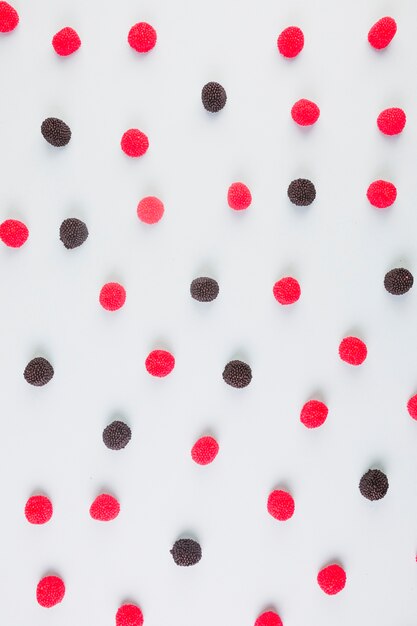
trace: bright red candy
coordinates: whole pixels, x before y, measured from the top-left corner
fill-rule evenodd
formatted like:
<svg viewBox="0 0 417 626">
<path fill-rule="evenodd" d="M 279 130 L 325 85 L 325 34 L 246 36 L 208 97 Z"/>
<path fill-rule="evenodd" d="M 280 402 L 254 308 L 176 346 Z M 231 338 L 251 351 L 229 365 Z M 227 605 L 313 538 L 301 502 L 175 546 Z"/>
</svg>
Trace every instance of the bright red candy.
<svg viewBox="0 0 417 626">
<path fill-rule="evenodd" d="M 290 58 L 294 58 L 300 53 L 304 46 L 304 35 L 301 29 L 295 26 L 291 26 L 283 30 L 280 34 L 277 41 L 277 46 L 280 53 L 285 57 Z"/>
<path fill-rule="evenodd" d="M 300 421 L 308 428 L 315 428 L 319 427 L 324 423 L 327 418 L 328 414 L 328 408 L 323 402 L 316 400 L 311 400 L 306 402 L 302 408 L 300 415 Z"/>
<path fill-rule="evenodd" d="M 120 511 L 120 505 L 116 498 L 108 494 L 101 494 L 95 499 L 90 508 L 90 514 L 93 519 L 99 521 L 110 521 L 115 519 L 118 515 Z"/>
<path fill-rule="evenodd" d="M 340 592 L 345 587 L 346 581 L 346 574 L 342 567 L 336 564 L 332 564 L 320 570 L 317 577 L 317 581 L 321 589 L 328 595 L 334 595 Z"/>
<path fill-rule="evenodd" d="M 339 355 L 341 359 L 347 363 L 352 365 L 357 366 L 363 363 L 367 356 L 367 349 L 366 345 L 363 341 L 356 337 L 349 336 L 344 338 L 341 342 L 339 346 Z"/>
<path fill-rule="evenodd" d="M 301 292 L 300 286 L 298 282 L 295 278 L 291 277 L 284 277 L 275 283 L 273 287 L 273 294 L 275 298 L 280 304 L 285 305 L 293 304 L 300 298 Z"/>
<path fill-rule="evenodd" d="M 380 131 L 384 134 L 392 136 L 398 134 L 402 132 L 405 126 L 406 122 L 406 115 L 404 111 L 400 108 L 389 108 L 382 111 L 379 115 L 377 119 L 377 124 Z"/>
<path fill-rule="evenodd" d="M 19 22 L 19 16 L 17 12 L 11 5 L 4 1 L 0 1 L 0 33 L 7 33 L 15 29 Z"/>
<path fill-rule="evenodd" d="M 417 420 L 417 394 L 410 398 L 407 404 L 407 409 L 409 413 L 409 414 L 413 419 Z"/>
<path fill-rule="evenodd" d="M 313 102 L 309 100 L 305 99 L 301 99 L 293 105 L 291 111 L 291 115 L 293 119 L 298 125 L 303 126 L 308 126 L 314 124 L 318 119 L 320 115 L 320 110 L 318 106 Z"/>
<path fill-rule="evenodd" d="M 139 22 L 130 29 L 128 36 L 128 42 L 130 46 L 138 52 L 143 53 L 149 52 L 155 46 L 157 39 L 157 34 L 154 28 L 149 24 L 145 22 Z"/>
<path fill-rule="evenodd" d="M 104 285 L 100 291 L 99 302 L 103 308 L 109 311 L 114 311 L 120 309 L 124 305 L 126 298 L 126 292 L 123 286 L 118 283 L 112 282 Z"/>
<path fill-rule="evenodd" d="M 283 626 L 282 621 L 278 614 L 272 611 L 266 611 L 257 618 L 254 626 Z"/>
<path fill-rule="evenodd" d="M 28 522 L 37 525 L 44 524 L 51 519 L 53 512 L 53 507 L 51 501 L 45 496 L 41 495 L 37 495 L 29 498 L 26 503 L 25 508 L 25 515 Z"/>
<path fill-rule="evenodd" d="M 175 365 L 175 359 L 173 355 L 169 352 L 164 350 L 155 350 L 150 352 L 145 362 L 145 366 L 149 374 L 156 377 L 164 377 L 168 375 L 173 369 Z"/>
<path fill-rule="evenodd" d="M 368 34 L 368 40 L 371 45 L 376 49 L 382 49 L 388 46 L 392 40 L 396 33 L 397 29 L 397 25 L 395 21 L 392 17 L 383 17 L 374 24 L 371 28 Z"/>
<path fill-rule="evenodd" d="M 378 208 L 386 208 L 392 205 L 395 201 L 397 196 L 397 192 L 396 188 L 392 182 L 381 180 L 376 180 L 369 185 L 367 192 L 367 197 L 371 205 Z"/>
<path fill-rule="evenodd" d="M 43 607 L 50 608 L 61 602 L 63 600 L 65 593 L 65 585 L 62 579 L 57 576 L 46 576 L 40 580 L 37 586 L 36 595 L 38 603 Z"/>
<path fill-rule="evenodd" d="M 290 493 L 282 490 L 274 490 L 269 494 L 267 505 L 267 509 L 271 516 L 280 521 L 285 521 L 293 516 L 295 508 L 294 500 Z"/>
<path fill-rule="evenodd" d="M 22 246 L 26 241 L 28 239 L 29 233 L 28 229 L 25 224 L 20 221 L 16 220 L 8 219 L 3 222 L 0 226 L 0 238 L 4 244 L 10 247 L 17 248 Z"/>
<path fill-rule="evenodd" d="M 152 196 L 148 196 L 143 198 L 139 203 L 137 207 L 137 214 L 139 219 L 143 222 L 147 224 L 154 224 L 158 222 L 162 217 L 164 213 L 164 205 L 161 200 L 156 197 Z"/>
<path fill-rule="evenodd" d="M 70 55 L 79 49 L 81 45 L 81 41 L 79 36 L 73 28 L 69 27 L 65 27 L 59 31 L 55 34 L 52 40 L 52 44 L 55 51 L 58 55 L 62 56 L 66 56 Z"/>
<path fill-rule="evenodd" d="M 219 446 L 217 442 L 213 437 L 209 436 L 204 436 L 196 441 L 192 448 L 191 453 L 192 458 L 197 464 L 201 465 L 205 465 L 210 464 L 214 460 L 217 455 L 219 450 Z"/>
<path fill-rule="evenodd" d="M 132 604 L 123 604 L 118 610 L 116 614 L 116 626 L 142 626 L 144 621 L 143 616 L 141 609 L 137 606 Z"/>
<path fill-rule="evenodd" d="M 227 200 L 228 200 L 229 207 L 235 210 L 242 210 L 246 209 L 250 206 L 252 199 L 251 193 L 248 187 L 244 183 L 240 182 L 235 182 L 229 187 L 228 192 Z"/>
<path fill-rule="evenodd" d="M 121 147 L 123 151 L 127 156 L 132 157 L 139 157 L 145 154 L 149 147 L 149 141 L 147 136 L 141 131 L 137 129 L 128 129 L 123 135 L 121 141 Z"/>
</svg>

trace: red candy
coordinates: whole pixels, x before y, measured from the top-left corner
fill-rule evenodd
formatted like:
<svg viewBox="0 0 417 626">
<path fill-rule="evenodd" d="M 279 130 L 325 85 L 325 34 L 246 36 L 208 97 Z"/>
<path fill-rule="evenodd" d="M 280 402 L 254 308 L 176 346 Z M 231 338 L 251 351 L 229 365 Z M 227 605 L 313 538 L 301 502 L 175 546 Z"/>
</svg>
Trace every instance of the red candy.
<svg viewBox="0 0 417 626">
<path fill-rule="evenodd" d="M 9 4 L 7 2 L 1 1 L 0 4 L 0 33 L 7 33 L 15 29 L 19 22 L 19 16 L 16 10 Z"/>
<path fill-rule="evenodd" d="M 61 602 L 63 600 L 65 593 L 65 585 L 62 579 L 56 576 L 46 576 L 40 580 L 37 586 L 36 595 L 38 603 L 43 607 L 50 608 Z"/>
<path fill-rule="evenodd" d="M 317 400 L 311 400 L 303 405 L 300 415 L 300 421 L 308 428 L 315 428 L 319 427 L 324 423 L 327 418 L 328 414 L 328 409 L 326 405 L 322 402 Z"/>
<path fill-rule="evenodd" d="M 289 277 L 284 277 L 275 283 L 273 289 L 273 294 L 275 298 L 280 304 L 285 305 L 293 304 L 300 298 L 301 292 L 300 286 L 298 282 L 295 278 Z"/>
<path fill-rule="evenodd" d="M 41 495 L 37 495 L 29 498 L 26 503 L 25 508 L 25 514 L 26 518 L 29 523 L 39 525 L 44 524 L 51 519 L 53 512 L 53 507 L 51 501 L 45 496 Z"/>
<path fill-rule="evenodd" d="M 371 28 L 368 34 L 368 40 L 371 45 L 376 49 L 382 49 L 388 46 L 392 40 L 396 33 L 397 29 L 397 25 L 395 21 L 392 17 L 383 17 L 374 24 Z"/>
<path fill-rule="evenodd" d="M 116 626 L 142 626 L 144 621 L 143 616 L 141 609 L 137 606 L 132 604 L 126 604 L 121 606 L 118 610 L 116 614 Z"/>
<path fill-rule="evenodd" d="M 173 355 L 169 352 L 164 350 L 153 350 L 147 357 L 145 362 L 145 366 L 149 374 L 156 377 L 164 377 L 168 375 L 173 369 L 175 365 L 175 359 Z"/>
<path fill-rule="evenodd" d="M 110 521 L 115 519 L 118 515 L 120 511 L 120 505 L 116 498 L 108 494 L 101 494 L 95 499 L 90 508 L 90 514 L 93 519 L 99 521 Z"/>
<path fill-rule="evenodd" d="M 104 285 L 100 292 L 99 301 L 103 308 L 109 311 L 114 311 L 120 309 L 124 305 L 126 298 L 126 292 L 123 286 L 118 283 L 112 282 Z"/>
<path fill-rule="evenodd" d="M 351 337 L 351 336 L 343 339 L 339 347 L 339 354 L 341 359 L 347 363 L 352 365 L 357 366 L 363 363 L 367 356 L 367 349 L 366 345 L 363 341 L 356 337 Z"/>
<path fill-rule="evenodd" d="M 409 414 L 413 419 L 417 420 L 417 395 L 413 395 L 409 400 L 407 404 L 407 411 L 408 409 Z"/>
<path fill-rule="evenodd" d="M 123 151 L 127 156 L 132 157 L 139 157 L 145 154 L 149 147 L 149 141 L 147 136 L 141 131 L 137 129 L 128 129 L 123 135 L 121 141 L 121 147 Z"/>
<path fill-rule="evenodd" d="M 289 493 L 282 490 L 274 490 L 269 494 L 267 505 L 267 509 L 271 516 L 280 521 L 286 521 L 293 516 L 295 508 L 294 498 Z"/>
<path fill-rule="evenodd" d="M 289 58 L 294 58 L 300 53 L 304 46 L 304 36 L 302 30 L 298 27 L 292 26 L 283 30 L 280 34 L 277 41 L 277 46 L 279 51 L 284 57 Z"/>
<path fill-rule="evenodd" d="M 55 34 L 52 40 L 52 44 L 55 51 L 58 55 L 62 56 L 66 56 L 70 55 L 79 49 L 81 45 L 81 40 L 77 33 L 73 28 L 69 27 L 65 27 L 59 31 Z"/>
<path fill-rule="evenodd" d="M 161 200 L 157 198 L 152 196 L 148 196 L 143 198 L 139 203 L 137 207 L 137 214 L 139 219 L 143 222 L 147 224 L 154 224 L 158 222 L 162 217 L 164 213 L 164 205 Z"/>
<path fill-rule="evenodd" d="M 254 626 L 283 626 L 282 620 L 280 618 L 278 614 L 272 611 L 267 611 L 258 616 Z"/>
<path fill-rule="evenodd" d="M 346 581 L 346 574 L 342 567 L 336 564 L 332 564 L 322 569 L 318 574 L 317 581 L 321 589 L 328 595 L 334 595 L 340 592 L 345 587 Z"/>
<path fill-rule="evenodd" d="M 128 36 L 128 42 L 131 47 L 138 52 L 143 53 L 149 52 L 155 46 L 157 39 L 157 35 L 155 29 L 149 24 L 145 22 L 141 22 L 134 25 L 130 30 Z"/>
<path fill-rule="evenodd" d="M 367 192 L 367 197 L 371 205 L 378 208 L 386 208 L 390 206 L 395 202 L 397 195 L 397 191 L 395 186 L 390 182 L 382 180 L 376 180 L 369 185 Z"/>
<path fill-rule="evenodd" d="M 294 104 L 291 110 L 291 115 L 293 119 L 298 125 L 303 126 L 308 126 L 314 124 L 318 119 L 320 114 L 320 110 L 318 106 L 313 102 L 306 99 L 301 99 Z"/>
<path fill-rule="evenodd" d="M 227 199 L 228 201 L 229 207 L 235 210 L 242 210 L 246 209 L 250 206 L 252 199 L 251 193 L 248 187 L 244 184 L 240 182 L 236 182 L 229 187 Z"/>
<path fill-rule="evenodd" d="M 29 233 L 28 229 L 25 224 L 17 220 L 10 219 L 3 222 L 0 226 L 0 238 L 4 244 L 10 247 L 17 248 L 22 246 L 26 241 L 28 239 Z"/>
<path fill-rule="evenodd" d="M 388 108 L 381 112 L 377 119 L 377 124 L 380 131 L 384 134 L 392 136 L 398 134 L 402 132 L 405 126 L 406 122 L 406 117 L 405 113 L 402 109 L 398 108 Z"/>
<path fill-rule="evenodd" d="M 210 464 L 214 460 L 217 455 L 219 450 L 219 446 L 217 442 L 213 437 L 209 436 L 205 436 L 197 440 L 192 448 L 191 453 L 192 458 L 197 464 L 201 465 L 205 465 Z"/>
</svg>

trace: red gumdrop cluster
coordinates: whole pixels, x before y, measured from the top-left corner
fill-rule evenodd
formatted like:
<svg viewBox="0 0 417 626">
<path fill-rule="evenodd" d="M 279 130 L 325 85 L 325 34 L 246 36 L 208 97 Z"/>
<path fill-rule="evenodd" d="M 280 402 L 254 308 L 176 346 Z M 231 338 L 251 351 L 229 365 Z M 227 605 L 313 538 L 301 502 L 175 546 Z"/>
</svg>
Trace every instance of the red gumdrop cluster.
<svg viewBox="0 0 417 626">
<path fill-rule="evenodd" d="M 381 209 L 389 207 L 395 202 L 397 195 L 397 191 L 395 185 L 389 181 L 377 180 L 370 184 L 367 191 L 367 197 L 371 205 Z"/>
<path fill-rule="evenodd" d="M 292 118 L 298 125 L 303 126 L 308 126 L 312 125 L 317 122 L 320 115 L 320 110 L 318 106 L 313 102 L 309 100 L 305 99 L 299 99 L 293 106 L 291 110 L 291 114 Z"/>
<path fill-rule="evenodd" d="M 146 53 L 155 47 L 157 39 L 157 34 L 154 28 L 149 24 L 145 22 L 139 22 L 130 29 L 128 36 L 128 43 L 133 49 L 140 53 Z"/>
<path fill-rule="evenodd" d="M 52 44 L 55 51 L 59 56 L 68 56 L 74 53 L 80 48 L 81 44 L 81 40 L 77 32 L 73 28 L 69 27 L 65 27 L 59 31 L 55 34 L 52 40 Z"/>
<path fill-rule="evenodd" d="M 295 503 L 293 498 L 290 493 L 282 490 L 274 490 L 269 495 L 267 503 L 267 510 L 271 516 L 280 521 L 285 521 L 289 519 L 293 516 L 295 508 Z"/>
<path fill-rule="evenodd" d="M 384 134 L 390 136 L 396 135 L 401 133 L 405 127 L 406 121 L 406 115 L 404 111 L 400 108 L 394 108 L 396 107 L 383 110 L 379 115 L 377 119 L 377 125 L 380 131 Z"/>
<path fill-rule="evenodd" d="M 302 30 L 298 27 L 294 26 L 290 26 L 283 30 L 278 37 L 277 42 L 277 46 L 280 54 L 287 58 L 294 58 L 300 53 L 304 46 L 304 35 Z"/>
<path fill-rule="evenodd" d="M 367 356 L 367 349 L 366 345 L 363 341 L 356 337 L 349 336 L 344 338 L 341 342 L 339 346 L 339 355 L 342 360 L 347 363 L 356 366 L 361 365 L 365 360 Z"/>
<path fill-rule="evenodd" d="M 65 585 L 62 579 L 57 576 L 51 575 L 43 578 L 38 583 L 36 591 L 36 597 L 39 604 L 45 608 L 50 608 L 58 604 L 63 600 L 65 593 Z"/>
<path fill-rule="evenodd" d="M 148 138 L 145 133 L 137 129 L 128 129 L 123 135 L 121 141 L 121 147 L 124 153 L 128 156 L 132 158 L 137 158 L 143 156 L 147 151 L 149 147 L 149 142 Z"/>
<path fill-rule="evenodd" d="M 328 595 L 334 595 L 342 591 L 346 583 L 346 573 L 340 565 L 336 564 L 332 564 L 320 570 L 317 577 L 317 581 L 321 589 Z"/>
<path fill-rule="evenodd" d="M 120 510 L 120 505 L 118 501 L 114 496 L 107 494 L 100 494 L 96 498 L 91 505 L 90 510 L 90 515 L 94 520 L 101 521 L 105 522 L 114 520 L 119 514 Z"/>
<path fill-rule="evenodd" d="M 141 610 L 137 605 L 129 604 L 125 604 L 120 606 L 116 614 L 116 626 L 142 626 L 144 621 L 143 614 Z"/>
<path fill-rule="evenodd" d="M 397 29 L 396 21 L 391 17 L 386 16 L 380 19 L 372 26 L 368 34 L 368 40 L 372 47 L 379 50 L 385 48 L 389 45 L 396 33 Z"/>
<path fill-rule="evenodd" d="M 407 405 L 407 409 L 410 416 L 411 417 L 415 420 L 417 420 L 417 394 L 416 394 L 409 399 Z"/>
<path fill-rule="evenodd" d="M 29 235 L 29 231 L 25 224 L 20 221 L 16 220 L 8 219 L 3 222 L 0 226 L 0 238 L 7 247 L 17 248 L 21 247 L 26 241 Z"/>
<path fill-rule="evenodd" d="M 191 451 L 191 455 L 194 462 L 200 465 L 207 465 L 211 463 L 215 459 L 217 455 L 219 450 L 219 446 L 217 442 L 213 437 L 209 436 L 204 436 L 197 440 L 193 446 Z"/>
<path fill-rule="evenodd" d="M 137 209 L 137 213 L 138 217 L 143 223 L 150 224 L 154 224 L 160 221 L 163 216 L 164 212 L 164 205 L 161 200 L 156 197 L 152 196 L 147 196 L 142 199 L 138 204 Z"/>
<path fill-rule="evenodd" d="M 175 359 L 173 355 L 169 352 L 164 350 L 155 350 L 150 352 L 145 362 L 145 367 L 149 374 L 156 377 L 164 377 L 171 373 L 174 368 L 175 364 Z"/>
<path fill-rule="evenodd" d="M 40 495 L 35 495 L 28 499 L 25 506 L 25 515 L 28 522 L 32 524 L 39 525 L 47 523 L 51 519 L 53 512 L 52 502 L 46 496 Z"/>
<path fill-rule="evenodd" d="M 244 183 L 240 182 L 235 182 L 229 187 L 228 192 L 227 198 L 229 206 L 231 209 L 238 211 L 247 209 L 250 205 L 252 201 L 251 193 L 248 187 Z"/>
<path fill-rule="evenodd" d="M 273 294 L 275 298 L 280 304 L 285 305 L 289 305 L 295 303 L 299 299 L 301 294 L 301 290 L 300 286 L 298 282 L 295 278 L 291 277 L 284 277 L 275 283 L 273 287 Z"/>
<path fill-rule="evenodd" d="M 13 31 L 17 26 L 19 22 L 19 16 L 16 10 L 8 3 L 4 1 L 0 1 L 0 33 L 7 33 Z"/>
<path fill-rule="evenodd" d="M 276 612 L 272 611 L 267 611 L 259 615 L 257 619 L 254 626 L 284 626 L 280 617 Z"/>
<path fill-rule="evenodd" d="M 99 297 L 99 302 L 103 308 L 109 311 L 115 311 L 119 309 L 124 305 L 126 298 L 126 292 L 123 286 L 118 283 L 111 282 L 105 284 L 101 289 Z"/>
<path fill-rule="evenodd" d="M 319 427 L 326 421 L 328 414 L 328 408 L 323 402 L 316 400 L 311 400 L 306 402 L 302 408 L 300 415 L 300 420 L 306 427 L 310 429 Z"/>
</svg>

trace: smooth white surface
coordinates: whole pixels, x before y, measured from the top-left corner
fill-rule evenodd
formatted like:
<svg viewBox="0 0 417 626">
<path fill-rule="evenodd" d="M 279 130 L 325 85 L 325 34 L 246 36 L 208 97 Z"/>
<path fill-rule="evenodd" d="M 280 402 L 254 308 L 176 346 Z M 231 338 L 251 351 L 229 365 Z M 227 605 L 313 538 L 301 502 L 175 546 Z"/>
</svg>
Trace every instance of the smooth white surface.
<svg viewBox="0 0 417 626">
<path fill-rule="evenodd" d="M 416 625 L 417 603 L 417 425 L 407 415 L 406 402 L 417 390 L 417 288 L 397 300 L 382 288 L 385 271 L 402 264 L 417 275 L 416 158 L 417 118 L 415 7 L 414 1 L 242 0 L 123 2 L 68 0 L 14 0 L 22 22 L 14 33 L 0 38 L 0 156 L 1 162 L 0 217 L 23 219 L 30 229 L 30 239 L 21 250 L 0 249 L 1 323 L 0 373 L 2 406 L 0 469 L 2 491 L 0 550 L 1 622 L 10 626 L 112 625 L 118 605 L 127 599 L 142 606 L 146 626 L 252 626 L 259 612 L 273 605 L 287 626 Z M 49 571 L 63 576 L 68 590 L 64 602 L 50 611 L 36 605 L 36 582 Z M 204 559 L 193 569 L 176 568 L 169 553 L 173 541 L 190 533 L 201 541 Z M 385 470 L 391 485 L 386 499 L 373 505 L 360 496 L 357 482 L 370 466 Z M 282 525 L 266 514 L 267 493 L 276 486 L 288 487 L 296 501 L 295 517 Z M 335 598 L 322 594 L 315 581 L 319 568 L 336 559 L 347 569 L 346 589 Z M 42 528 L 29 525 L 22 514 L 27 497 L 38 490 L 52 497 L 54 519 Z M 138 56 L 126 43 L 129 27 L 145 19 L 158 30 L 158 45 L 148 56 Z M 390 210 L 379 212 L 369 206 L 365 195 L 368 184 L 379 177 L 395 182 L 399 198 Z M 379 53 L 368 47 L 367 31 L 384 14 L 396 17 L 399 32 L 388 50 Z M 131 444 L 119 454 L 106 449 L 101 440 L 102 429 L 116 416 L 126 420 L 134 430 Z M 120 498 L 121 514 L 112 524 L 100 524 L 89 519 L 88 509 L 95 496 L 106 489 Z M 366 340 L 370 356 L 361 368 L 350 368 L 338 359 L 338 345 L 343 336 L 354 333 Z M 60 222 L 71 215 L 85 220 L 91 233 L 86 245 L 67 252 L 58 237 Z M 48 116 L 62 117 L 71 127 L 74 138 L 62 151 L 48 146 L 40 134 L 41 121 Z M 56 370 L 53 381 L 43 389 L 29 388 L 22 375 L 26 363 L 37 354 L 48 357 Z M 305 49 L 294 62 L 281 58 L 275 46 L 279 31 L 294 23 L 305 31 Z M 377 114 L 388 106 L 403 106 L 409 118 L 402 137 L 384 138 L 376 128 Z M 158 346 L 173 351 L 177 364 L 172 375 L 160 381 L 149 377 L 143 365 L 148 352 Z M 253 383 L 239 392 L 224 385 L 221 376 L 225 362 L 237 356 L 252 364 Z M 151 148 L 143 159 L 128 160 L 118 148 L 123 131 L 136 126 L 148 134 Z M 188 454 L 195 439 L 209 432 L 217 437 L 221 451 L 212 466 L 197 468 Z M 308 431 L 298 422 L 301 405 L 314 396 L 329 404 L 329 420 L 317 431 Z M 296 209 L 285 196 L 289 181 L 302 176 L 314 180 L 318 196 L 312 207 Z M 317 126 L 303 131 L 290 120 L 291 105 L 302 96 L 317 101 L 322 113 Z M 272 297 L 273 282 L 290 273 L 300 280 L 303 296 L 294 307 L 281 308 Z M 53 34 L 67 24 L 78 30 L 83 46 L 73 57 L 58 59 L 50 44 Z M 99 287 L 110 280 L 122 281 L 127 291 L 126 307 L 112 315 L 98 305 Z M 190 280 L 205 273 L 220 281 L 220 298 L 205 307 L 189 297 Z M 201 107 L 200 90 L 209 79 L 221 82 L 229 94 L 226 108 L 214 117 Z M 144 195 L 157 195 L 165 202 L 165 218 L 152 228 L 138 222 L 135 206 Z M 253 205 L 240 215 L 226 205 L 227 187 L 240 179 L 252 190 Z"/>
</svg>

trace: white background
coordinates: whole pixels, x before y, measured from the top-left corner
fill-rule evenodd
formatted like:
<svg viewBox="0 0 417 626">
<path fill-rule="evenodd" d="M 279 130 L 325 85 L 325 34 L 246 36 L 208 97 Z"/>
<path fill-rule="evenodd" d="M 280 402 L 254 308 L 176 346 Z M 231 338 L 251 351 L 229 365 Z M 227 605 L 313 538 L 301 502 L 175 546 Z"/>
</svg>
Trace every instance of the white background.
<svg viewBox="0 0 417 626">
<path fill-rule="evenodd" d="M 112 625 L 117 607 L 126 600 L 140 604 L 147 626 L 252 626 L 259 612 L 274 606 L 287 626 L 417 625 L 417 425 L 407 415 L 406 402 L 417 390 L 417 288 L 397 299 L 382 287 L 385 272 L 400 265 L 417 274 L 417 175 L 416 4 L 411 0 L 280 0 L 161 0 L 157 1 L 14 0 L 22 21 L 14 33 L 0 37 L 0 217 L 22 219 L 30 228 L 30 240 L 20 250 L 0 249 L 1 312 L 0 563 L 1 622 L 10 626 Z M 68 589 L 63 603 L 49 611 L 35 601 L 36 582 L 48 572 L 62 576 Z M 385 500 L 372 504 L 360 496 L 357 482 L 369 467 L 379 467 L 387 473 L 391 487 Z M 176 568 L 168 551 L 179 536 L 193 536 L 202 543 L 203 559 L 195 568 Z M 290 489 L 296 501 L 295 516 L 285 524 L 275 521 L 266 511 L 267 494 L 277 485 Z M 337 597 L 325 596 L 315 582 L 318 569 L 336 559 L 347 571 L 347 586 Z M 376 53 L 366 41 L 370 25 L 386 14 L 398 21 L 398 34 L 388 50 Z M 81 248 L 68 252 L 59 241 L 59 225 L 67 216 L 86 220 L 91 236 Z M 370 181 L 388 179 L 398 187 L 398 202 L 385 212 L 370 208 L 365 195 Z M 366 341 L 370 355 L 363 366 L 355 369 L 338 360 L 338 344 L 347 334 L 356 334 Z M 126 44 L 130 26 L 144 19 L 158 31 L 157 48 L 141 57 Z M 276 38 L 284 26 L 298 24 L 305 33 L 305 50 L 292 62 L 277 53 Z M 42 389 L 30 387 L 23 378 L 24 365 L 37 354 L 49 358 L 55 369 L 54 381 Z M 134 436 L 125 451 L 111 452 L 101 441 L 102 428 L 117 417 L 130 423 Z M 108 525 L 92 521 L 87 510 L 102 490 L 115 494 L 122 504 L 119 518 Z M 53 500 L 54 517 L 40 528 L 28 524 L 23 513 L 26 499 L 40 491 Z M 62 117 L 74 134 L 66 149 L 54 149 L 41 138 L 40 124 L 48 116 Z M 409 118 L 402 136 L 383 137 L 375 126 L 378 113 L 388 106 L 403 106 Z M 241 357 L 253 366 L 253 384 L 241 391 L 226 386 L 221 376 L 226 361 Z M 168 348 L 176 356 L 176 369 L 161 381 L 147 375 L 143 362 L 153 348 Z M 138 127 L 150 137 L 150 151 L 141 159 L 127 159 L 118 147 L 123 131 Z M 302 97 L 317 101 L 322 113 L 315 127 L 300 130 L 290 119 L 291 104 Z M 216 435 L 221 451 L 212 466 L 196 467 L 188 451 L 203 433 Z M 53 34 L 66 25 L 76 28 L 84 44 L 73 57 L 58 58 L 50 45 Z M 293 307 L 279 307 L 272 295 L 273 282 L 290 273 L 300 280 L 302 297 Z M 317 185 L 317 200 L 308 208 L 293 207 L 285 194 L 290 180 L 307 177 Z M 125 308 L 108 314 L 97 303 L 101 285 L 110 280 L 120 281 L 128 290 Z M 200 88 L 211 79 L 223 84 L 229 96 L 225 110 L 214 116 L 202 109 Z M 310 432 L 298 422 L 301 406 L 314 396 L 330 406 L 324 427 Z M 152 228 L 137 221 L 136 205 L 144 195 L 157 195 L 166 204 L 164 220 Z M 206 306 L 189 298 L 189 282 L 202 274 L 218 279 L 221 295 Z M 238 179 L 250 186 L 254 202 L 247 212 L 233 213 L 226 203 L 227 187 Z"/>
</svg>

